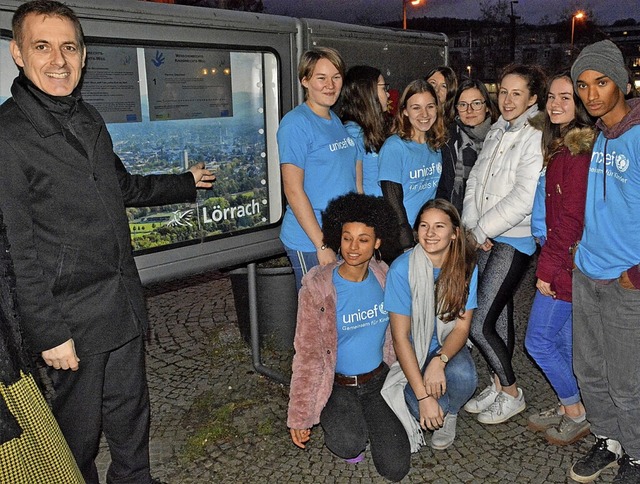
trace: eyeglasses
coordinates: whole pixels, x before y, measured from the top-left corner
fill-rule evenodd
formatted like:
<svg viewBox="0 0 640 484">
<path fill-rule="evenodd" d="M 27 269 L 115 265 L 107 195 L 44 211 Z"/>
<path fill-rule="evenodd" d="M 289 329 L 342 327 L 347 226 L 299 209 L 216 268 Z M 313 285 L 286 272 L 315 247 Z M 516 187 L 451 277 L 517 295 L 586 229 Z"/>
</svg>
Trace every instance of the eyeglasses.
<svg viewBox="0 0 640 484">
<path fill-rule="evenodd" d="M 383 87 L 383 88 L 385 92 L 389 92 L 390 86 L 390 84 L 386 83 L 381 83 L 376 85 L 379 87 Z"/>
<path fill-rule="evenodd" d="M 482 109 L 486 102 L 481 100 L 475 100 L 469 103 L 465 102 L 460 102 L 456 104 L 456 106 L 457 110 L 463 112 L 467 111 L 470 106 L 473 111 L 478 111 Z"/>
</svg>

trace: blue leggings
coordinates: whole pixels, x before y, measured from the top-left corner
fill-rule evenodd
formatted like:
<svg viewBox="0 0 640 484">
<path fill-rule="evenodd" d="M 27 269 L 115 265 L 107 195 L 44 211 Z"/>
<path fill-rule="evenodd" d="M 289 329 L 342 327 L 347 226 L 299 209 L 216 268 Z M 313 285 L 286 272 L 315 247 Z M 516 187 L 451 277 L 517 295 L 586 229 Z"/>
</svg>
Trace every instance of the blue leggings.
<svg viewBox="0 0 640 484">
<path fill-rule="evenodd" d="M 320 264 L 316 252 L 302 252 L 285 246 L 286 253 L 291 263 L 294 272 L 296 283 L 296 288 L 298 292 L 301 288 L 303 276 L 312 268 Z"/>
<path fill-rule="evenodd" d="M 580 396 L 576 379 L 573 372 L 572 361 L 572 303 L 543 295 L 537 290 L 530 314 L 525 340 L 526 349 L 545 374 L 563 405 L 571 405 L 580 402 Z"/>
</svg>

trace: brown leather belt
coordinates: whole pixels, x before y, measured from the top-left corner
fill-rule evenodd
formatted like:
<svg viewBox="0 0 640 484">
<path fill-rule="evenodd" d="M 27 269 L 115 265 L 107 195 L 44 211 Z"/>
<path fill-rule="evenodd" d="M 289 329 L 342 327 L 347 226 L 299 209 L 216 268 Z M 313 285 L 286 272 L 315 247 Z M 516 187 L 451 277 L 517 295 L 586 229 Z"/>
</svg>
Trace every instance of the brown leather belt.
<svg viewBox="0 0 640 484">
<path fill-rule="evenodd" d="M 367 373 L 352 376 L 344 375 L 337 373 L 335 375 L 334 382 L 339 385 L 344 386 L 358 386 L 366 383 L 379 373 L 384 369 L 384 363 L 381 363 L 378 367 L 371 371 Z"/>
</svg>

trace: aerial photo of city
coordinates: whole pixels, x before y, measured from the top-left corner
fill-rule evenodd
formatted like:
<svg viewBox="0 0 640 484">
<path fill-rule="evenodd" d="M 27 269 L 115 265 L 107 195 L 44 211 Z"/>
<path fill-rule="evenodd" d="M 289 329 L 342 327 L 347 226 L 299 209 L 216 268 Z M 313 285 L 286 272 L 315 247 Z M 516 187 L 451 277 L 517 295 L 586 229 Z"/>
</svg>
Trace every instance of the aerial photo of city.
<svg viewBox="0 0 640 484">
<path fill-rule="evenodd" d="M 266 224 L 268 220 L 268 193 L 265 130 L 263 93 L 261 88 L 248 92 L 237 89 L 236 83 L 232 83 L 233 115 L 213 118 L 150 121 L 148 114 L 148 97 L 142 94 L 142 122 L 108 124 L 115 150 L 130 173 L 145 175 L 182 173 L 195 163 L 203 162 L 218 177 L 212 189 L 199 191 L 196 203 L 127 209 L 134 250 L 139 251 L 155 250 L 161 247 L 227 234 Z M 254 62 L 254 57 L 261 54 L 231 53 L 232 75 L 245 79 Z"/>
</svg>

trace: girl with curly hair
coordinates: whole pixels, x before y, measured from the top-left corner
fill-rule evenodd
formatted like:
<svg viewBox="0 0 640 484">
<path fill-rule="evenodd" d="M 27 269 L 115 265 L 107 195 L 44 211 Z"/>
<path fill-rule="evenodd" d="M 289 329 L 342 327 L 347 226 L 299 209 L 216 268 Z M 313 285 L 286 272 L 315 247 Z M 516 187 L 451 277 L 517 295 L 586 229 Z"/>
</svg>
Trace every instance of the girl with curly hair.
<svg viewBox="0 0 640 484">
<path fill-rule="evenodd" d="M 360 462 L 368 440 L 374 465 L 382 476 L 392 481 L 399 481 L 408 473 L 410 465 L 410 445 L 402 424 L 381 396 L 380 391 L 395 357 L 389 329 L 389 317 L 383 305 L 383 293 L 388 266 L 374 258 L 374 254 L 385 240 L 395 238 L 396 228 L 392 210 L 382 198 L 352 193 L 332 200 L 322 215 L 324 243 L 343 256 L 341 261 L 312 268 L 304 278 L 300 293 L 287 423 L 294 444 L 301 448 L 309 441 L 312 427 L 320 422 L 324 432 L 325 445 L 336 455 L 351 462 Z"/>
<path fill-rule="evenodd" d="M 411 226 L 416 217 L 421 206 L 427 201 L 434 198 L 442 169 L 442 159 L 440 149 L 446 142 L 446 134 L 443 120 L 442 109 L 433 86 L 424 80 L 419 79 L 411 82 L 405 89 L 399 101 L 399 107 L 392 130 L 394 134 L 387 139 L 381 149 L 379 157 L 379 180 L 384 198 L 389 201 L 397 216 L 400 229 L 399 245 L 404 251 L 414 246 L 413 232 Z"/>
<path fill-rule="evenodd" d="M 391 369 L 382 393 L 405 425 L 414 453 L 424 443 L 421 428 L 432 430 L 431 447 L 438 450 L 446 449 L 454 442 L 458 411 L 474 392 L 477 382 L 477 373 L 469 351 L 465 344 L 468 338 L 473 310 L 476 306 L 477 271 L 475 267 L 475 250 L 462 226 L 458 212 L 449 201 L 436 199 L 428 202 L 421 208 L 414 224 L 414 229 L 418 243 L 414 249 L 396 258 L 389 271 L 385 293 L 385 309 L 389 312 L 391 328 L 398 361 Z"/>
</svg>

